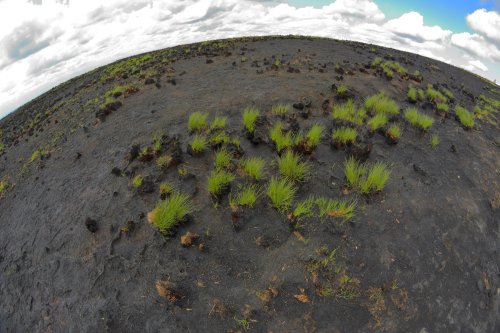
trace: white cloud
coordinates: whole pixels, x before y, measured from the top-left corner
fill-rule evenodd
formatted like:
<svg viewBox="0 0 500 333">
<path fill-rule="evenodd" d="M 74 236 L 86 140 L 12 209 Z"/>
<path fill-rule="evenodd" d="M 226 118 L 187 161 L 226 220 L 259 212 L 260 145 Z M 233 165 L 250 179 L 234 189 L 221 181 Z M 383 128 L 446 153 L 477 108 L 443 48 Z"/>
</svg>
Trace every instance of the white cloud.
<svg viewBox="0 0 500 333">
<path fill-rule="evenodd" d="M 474 71 L 479 70 L 485 72 L 488 70 L 487 66 L 480 61 L 478 60 L 470 60 L 468 65 L 464 66 L 466 67 L 463 67 L 470 71 Z"/>
<path fill-rule="evenodd" d="M 497 65 L 500 58 L 500 51 L 489 41 L 497 39 L 498 29 L 494 32 L 489 31 L 497 24 L 491 13 L 476 12 L 470 15 L 470 23 L 478 34 L 455 34 L 438 26 L 425 26 L 423 16 L 413 11 L 389 21 L 373 0 L 337 0 L 321 8 L 306 7 L 297 8 L 282 1 L 222 0 L 141 0 L 137 1 L 119 0 L 53 0 L 33 1 L 39 4 L 16 0 L 0 0 L 0 103 L 0 117 L 31 98 L 68 79 L 98 66 L 130 55 L 175 45 L 213 39 L 253 35 L 284 34 L 314 35 L 367 42 L 417 53 L 477 71 L 482 71 L 486 66 L 480 61 L 496 61 L 496 73 L 485 72 L 491 79 L 500 78 L 500 70 Z M 479 15 L 487 15 L 489 24 L 478 25 Z M 475 59 L 464 59 L 462 48 L 474 55 Z"/>
<path fill-rule="evenodd" d="M 488 11 L 484 9 L 479 9 L 470 14 L 466 18 L 467 22 L 472 29 L 496 43 L 500 46 L 500 13 L 493 11 Z"/>
<path fill-rule="evenodd" d="M 500 62 L 500 50 L 493 44 L 487 41 L 483 36 L 476 34 L 471 34 L 467 32 L 456 34 L 452 34 L 451 41 L 452 45 L 459 47 L 476 56 L 490 59 L 496 62 Z"/>
</svg>

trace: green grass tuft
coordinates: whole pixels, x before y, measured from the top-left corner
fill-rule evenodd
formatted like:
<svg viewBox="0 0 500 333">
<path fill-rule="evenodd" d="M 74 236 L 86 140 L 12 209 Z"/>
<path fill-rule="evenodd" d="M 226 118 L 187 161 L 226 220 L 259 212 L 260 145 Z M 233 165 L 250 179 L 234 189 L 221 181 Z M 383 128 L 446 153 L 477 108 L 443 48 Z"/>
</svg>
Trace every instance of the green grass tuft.
<svg viewBox="0 0 500 333">
<path fill-rule="evenodd" d="M 458 119 L 463 126 L 467 128 L 471 128 L 474 127 L 474 117 L 472 113 L 471 113 L 466 109 L 460 106 L 456 106 L 455 111 L 455 113 Z"/>
<path fill-rule="evenodd" d="M 328 198 L 320 197 L 315 200 L 315 202 L 319 210 L 319 217 L 322 219 L 326 217 L 337 218 L 342 218 L 343 222 L 344 222 L 350 219 L 354 216 L 354 211 L 356 207 L 357 203 L 355 200 L 339 200 Z"/>
<path fill-rule="evenodd" d="M 207 182 L 207 189 L 209 193 L 215 197 L 219 196 L 230 184 L 235 178 L 232 174 L 226 171 L 222 170 L 214 170 L 210 175 Z"/>
<path fill-rule="evenodd" d="M 439 146 L 440 140 L 439 136 L 438 136 L 434 134 L 434 135 L 431 136 L 430 143 L 431 147 L 435 148 L 438 144 Z"/>
<path fill-rule="evenodd" d="M 279 116 L 283 116 L 289 112 L 289 106 L 284 104 L 278 104 L 272 106 L 272 113 Z"/>
<path fill-rule="evenodd" d="M 280 175 L 292 181 L 301 181 L 305 180 L 309 172 L 309 164 L 300 161 L 300 156 L 296 155 L 291 151 L 287 151 L 285 154 L 278 158 L 277 162 Z"/>
<path fill-rule="evenodd" d="M 410 87 L 407 94 L 408 101 L 413 102 L 411 103 L 416 103 L 418 99 L 418 96 L 417 89 L 413 88 L 415 87 Z"/>
<path fill-rule="evenodd" d="M 372 118 L 367 122 L 367 123 L 371 130 L 374 131 L 384 126 L 388 121 L 388 118 L 384 115 L 386 114 L 377 114 Z"/>
<path fill-rule="evenodd" d="M 244 206 L 253 207 L 261 194 L 259 188 L 255 185 L 244 185 L 240 190 L 234 199 L 231 196 L 229 200 L 230 202 L 230 206 Z"/>
<path fill-rule="evenodd" d="M 164 195 L 173 193 L 175 189 L 173 185 L 171 183 L 167 182 L 162 182 L 161 184 L 160 182 L 159 189 L 160 195 Z"/>
<path fill-rule="evenodd" d="M 366 194 L 381 191 L 384 187 L 390 176 L 391 172 L 389 168 L 386 164 L 379 162 L 370 167 L 369 165 L 359 163 L 352 157 L 345 161 L 344 170 L 347 182 L 350 187 L 360 191 L 361 193 Z"/>
<path fill-rule="evenodd" d="M 366 111 L 363 109 L 357 110 L 352 100 L 348 100 L 346 103 L 338 105 L 338 103 L 332 107 L 332 111 L 331 115 L 334 120 L 342 120 L 359 126 L 362 125 L 364 120 L 366 116 Z"/>
<path fill-rule="evenodd" d="M 294 210 L 293 211 L 293 217 L 300 219 L 306 217 L 313 217 L 314 213 L 313 209 L 315 202 L 315 197 L 311 195 L 306 199 L 297 203 Z"/>
<path fill-rule="evenodd" d="M 307 139 L 306 143 L 309 149 L 313 149 L 317 146 L 318 146 L 320 142 L 323 135 L 324 129 L 323 125 L 315 124 L 313 125 L 312 125 L 307 134 Z"/>
<path fill-rule="evenodd" d="M 226 127 L 228 120 L 228 119 L 229 118 L 225 117 L 216 116 L 209 127 L 213 130 L 223 129 Z"/>
<path fill-rule="evenodd" d="M 349 143 L 354 143 L 357 137 L 357 130 L 349 127 L 340 127 L 342 128 L 334 129 L 332 136 L 333 141 L 338 144 L 342 145 L 346 145 Z"/>
<path fill-rule="evenodd" d="M 270 181 L 268 185 L 266 193 L 271 201 L 271 205 L 275 208 L 282 213 L 285 213 L 291 206 L 295 196 L 297 190 L 292 181 L 287 179 L 283 179 L 279 180 L 273 177 Z"/>
<path fill-rule="evenodd" d="M 215 169 L 219 170 L 220 169 L 226 169 L 230 167 L 231 165 L 232 158 L 232 154 L 228 151 L 225 149 L 219 149 L 215 154 L 214 161 L 214 165 Z"/>
<path fill-rule="evenodd" d="M 195 112 L 189 116 L 188 124 L 188 128 L 191 133 L 196 131 L 200 131 L 206 128 L 207 127 L 207 123 L 208 113 L 196 112 Z"/>
<path fill-rule="evenodd" d="M 207 149 L 208 143 L 205 137 L 196 135 L 191 142 L 191 149 L 196 153 L 200 153 Z"/>
<path fill-rule="evenodd" d="M 132 184 L 135 188 L 139 188 L 142 184 L 143 178 L 141 175 L 136 175 L 132 180 Z"/>
<path fill-rule="evenodd" d="M 257 157 L 252 157 L 241 160 L 241 165 L 243 172 L 247 175 L 258 181 L 264 178 L 264 176 L 265 160 L 263 158 Z"/>
<path fill-rule="evenodd" d="M 399 126 L 395 124 L 394 124 L 390 126 L 386 133 L 392 140 L 397 141 L 400 139 L 401 135 L 401 130 Z"/>
<path fill-rule="evenodd" d="M 431 102 L 435 103 L 436 104 L 441 103 L 445 103 L 447 102 L 447 98 L 440 92 L 434 89 L 433 88 L 431 84 L 428 84 L 426 92 L 427 99 Z"/>
<path fill-rule="evenodd" d="M 284 149 L 291 148 L 293 145 L 295 140 L 291 132 L 288 132 L 284 133 L 282 129 L 282 125 L 281 122 L 277 122 L 270 131 L 270 135 L 271 139 L 275 144 L 277 151 L 280 152 L 284 150 Z"/>
<path fill-rule="evenodd" d="M 343 95 L 347 93 L 348 91 L 348 90 L 347 86 L 346 86 L 342 84 L 336 87 L 336 93 L 339 95 Z"/>
<path fill-rule="evenodd" d="M 162 170 L 166 170 L 170 165 L 172 161 L 172 157 L 168 155 L 164 155 L 157 158 L 156 163 L 157 167 Z"/>
<path fill-rule="evenodd" d="M 179 193 L 173 193 L 169 198 L 158 202 L 153 210 L 147 214 L 149 222 L 156 226 L 157 229 L 163 234 L 171 232 L 173 227 L 174 227 L 188 214 L 192 212 L 192 203 L 187 195 Z"/>
<path fill-rule="evenodd" d="M 367 98 L 364 104 L 366 109 L 375 113 L 375 114 L 394 115 L 399 115 L 399 108 L 397 104 L 393 100 L 389 98 L 382 92 L 378 93 L 378 94 L 371 96 Z"/>
<path fill-rule="evenodd" d="M 253 133 L 255 129 L 255 123 L 258 118 L 260 114 L 259 110 L 255 108 L 251 107 L 247 107 L 243 112 L 243 119 L 244 125 L 246 129 L 249 133 Z"/>
<path fill-rule="evenodd" d="M 445 103 L 437 103 L 436 105 L 436 109 L 441 112 L 447 113 L 449 110 L 449 106 Z"/>
<path fill-rule="evenodd" d="M 431 127 L 434 121 L 431 117 L 424 114 L 417 112 L 419 111 L 415 108 L 407 108 L 404 114 L 404 117 L 410 124 L 423 130 L 426 130 Z"/>
</svg>

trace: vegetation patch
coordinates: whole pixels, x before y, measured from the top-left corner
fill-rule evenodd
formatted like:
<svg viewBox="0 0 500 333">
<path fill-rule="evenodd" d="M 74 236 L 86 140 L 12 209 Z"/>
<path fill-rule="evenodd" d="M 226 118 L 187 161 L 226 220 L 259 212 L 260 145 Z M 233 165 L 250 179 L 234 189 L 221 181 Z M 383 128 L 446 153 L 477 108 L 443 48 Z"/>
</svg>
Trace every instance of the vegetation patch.
<svg viewBox="0 0 500 333">
<path fill-rule="evenodd" d="M 361 164 L 352 157 L 349 157 L 344 164 L 344 171 L 348 186 L 359 191 L 364 194 L 368 194 L 381 191 L 385 186 L 386 182 L 389 180 L 391 172 L 387 164 L 380 162 L 373 164 L 375 165 L 370 166 L 366 164 Z"/>
<path fill-rule="evenodd" d="M 407 108 L 404 114 L 404 118 L 412 125 L 421 129 L 425 131 L 431 127 L 434 121 L 431 117 L 421 113 L 415 108 Z"/>
<path fill-rule="evenodd" d="M 272 113 L 275 115 L 282 116 L 286 115 L 289 111 L 289 106 L 284 104 L 278 104 L 272 106 Z"/>
<path fill-rule="evenodd" d="M 370 119 L 367 123 L 369 127 L 372 131 L 375 131 L 380 128 L 384 126 L 388 121 L 388 119 L 386 115 L 384 114 L 376 114 L 375 116 Z"/>
<path fill-rule="evenodd" d="M 344 121 L 358 126 L 362 125 L 364 120 L 366 117 L 366 111 L 363 109 L 357 110 L 357 109 L 352 100 L 349 100 L 345 103 L 341 104 L 337 104 L 333 106 L 331 115 L 332 115 L 333 120 L 340 121 Z"/>
<path fill-rule="evenodd" d="M 209 175 L 207 183 L 207 190 L 213 197 L 218 198 L 229 189 L 230 183 L 235 179 L 234 175 L 224 170 L 215 170 Z"/>
<path fill-rule="evenodd" d="M 378 93 L 378 94 L 368 97 L 365 102 L 364 105 L 367 110 L 372 112 L 376 114 L 383 114 L 387 116 L 394 116 L 399 114 L 399 108 L 396 102 L 389 98 L 382 92 Z"/>
<path fill-rule="evenodd" d="M 401 131 L 400 127 L 396 124 L 394 124 L 390 126 L 386 132 L 386 135 L 391 142 L 393 143 L 397 143 L 399 140 L 401 136 Z"/>
<path fill-rule="evenodd" d="M 225 149 L 219 149 L 215 154 L 214 161 L 214 165 L 215 169 L 219 170 L 220 169 L 226 169 L 230 168 L 232 160 L 232 154 L 228 151 Z"/>
<path fill-rule="evenodd" d="M 355 200 L 339 200 L 328 198 L 322 197 L 318 197 L 315 201 L 319 211 L 319 216 L 322 220 L 327 217 L 334 218 L 341 218 L 344 222 L 350 219 L 354 216 L 354 212 L 357 204 Z"/>
<path fill-rule="evenodd" d="M 244 206 L 253 208 L 256 202 L 261 194 L 260 189 L 254 184 L 250 185 L 245 185 L 240 188 L 238 194 L 233 198 L 231 195 L 230 200 L 230 206 L 233 207 L 240 206 Z"/>
<path fill-rule="evenodd" d="M 456 106 L 455 111 L 456 116 L 459 121 L 464 127 L 468 129 L 473 128 L 475 123 L 473 114 L 466 109 L 460 106 Z"/>
<path fill-rule="evenodd" d="M 292 181 L 285 178 L 279 180 L 273 177 L 270 181 L 268 185 L 266 193 L 271 202 L 271 206 L 283 213 L 290 209 L 295 196 L 297 190 Z"/>
<path fill-rule="evenodd" d="M 356 129 L 348 127 L 343 127 L 335 129 L 334 130 L 332 136 L 333 143 L 339 146 L 344 146 L 348 144 L 351 144 L 355 142 L 357 137 L 357 133 Z"/>
<path fill-rule="evenodd" d="M 192 140 L 190 144 L 191 149 L 193 153 L 198 154 L 199 154 L 206 150 L 208 143 L 205 137 L 197 135 L 192 139 Z"/>
<path fill-rule="evenodd" d="M 243 112 L 243 120 L 245 129 L 250 133 L 254 133 L 255 129 L 255 124 L 257 120 L 260 115 L 260 113 L 258 109 L 251 107 L 247 107 Z"/>
<path fill-rule="evenodd" d="M 213 120 L 210 126 L 211 129 L 214 130 L 220 130 L 225 128 L 228 122 L 228 118 L 226 117 L 216 116 Z"/>
<path fill-rule="evenodd" d="M 257 157 L 249 157 L 251 158 L 246 158 L 240 161 L 240 164 L 242 169 L 245 174 L 246 175 L 258 181 L 263 179 L 264 177 L 265 160 L 263 158 Z"/>
<path fill-rule="evenodd" d="M 271 128 L 270 133 L 270 137 L 273 142 L 274 142 L 276 149 L 279 153 L 286 149 L 294 147 L 293 146 L 295 141 L 293 136 L 291 132 L 286 132 L 286 133 L 282 130 L 282 126 L 281 122 L 278 122 Z"/>
<path fill-rule="evenodd" d="M 293 151 L 288 150 L 285 154 L 278 158 L 277 162 L 278 166 L 279 172 L 281 176 L 293 181 L 304 181 L 307 176 L 309 172 L 309 165 L 306 163 L 301 161 L 299 156 L 292 152 Z"/>
<path fill-rule="evenodd" d="M 189 117 L 188 122 L 188 128 L 189 132 L 193 133 L 194 132 L 199 132 L 203 130 L 207 127 L 207 123 L 208 113 L 197 112 L 193 112 Z"/>
<path fill-rule="evenodd" d="M 440 140 L 439 136 L 438 136 L 434 134 L 435 135 L 432 135 L 430 140 L 430 144 L 433 148 L 439 145 L 440 141 Z"/>
<path fill-rule="evenodd" d="M 192 205 L 191 201 L 187 195 L 180 193 L 173 193 L 168 199 L 159 201 L 151 212 L 148 213 L 147 217 L 149 222 L 153 224 L 162 234 L 170 234 L 173 228 L 181 222 L 188 214 L 192 213 Z"/>
</svg>

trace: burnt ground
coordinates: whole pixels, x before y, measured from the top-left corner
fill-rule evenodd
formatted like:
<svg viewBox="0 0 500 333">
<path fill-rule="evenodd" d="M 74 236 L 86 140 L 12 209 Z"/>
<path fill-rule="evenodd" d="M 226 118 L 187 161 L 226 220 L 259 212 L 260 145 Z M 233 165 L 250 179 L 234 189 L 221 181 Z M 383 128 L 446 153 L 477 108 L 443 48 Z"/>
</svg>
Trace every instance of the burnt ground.
<svg viewBox="0 0 500 333">
<path fill-rule="evenodd" d="M 500 100 L 500 88 L 464 70 L 414 54 L 358 43 L 298 37 L 273 37 L 222 41 L 183 46 L 125 60 L 80 76 L 46 93 L 0 121 L 5 150 L 0 155 L 0 178 L 7 185 L 0 199 L 0 332 L 77 332 L 118 331 L 129 332 L 225 332 L 245 330 L 259 332 L 500 332 L 500 226 L 500 137 L 497 112 L 476 121 L 475 129 L 465 130 L 453 117 L 453 106 L 459 102 L 471 111 L 482 97 Z M 397 102 L 402 110 L 411 105 L 406 99 L 407 86 L 426 87 L 429 83 L 452 91 L 449 116 L 437 115 L 430 103 L 418 102 L 415 107 L 434 118 L 434 124 L 426 134 L 407 124 L 401 116 L 393 120 L 404 129 L 398 145 L 389 145 L 381 133 L 361 137 L 365 144 L 373 144 L 368 162 L 384 161 L 392 164 L 392 176 L 383 191 L 368 197 L 346 190 L 343 169 L 346 150 L 331 148 L 328 137 L 307 159 L 313 169 L 308 180 L 300 185 L 297 200 L 312 194 L 338 198 L 357 198 L 356 216 L 350 220 L 308 218 L 298 226 L 270 207 L 264 195 L 253 209 L 246 209 L 233 218 L 226 196 L 216 208 L 206 189 L 206 179 L 213 165 L 212 149 L 197 157 L 187 155 L 187 119 L 194 110 L 229 116 L 228 133 L 239 138 L 245 156 L 262 156 L 271 163 L 277 157 L 263 124 L 261 144 L 255 145 L 245 138 L 240 114 L 247 105 L 259 108 L 270 124 L 277 120 L 270 112 L 272 104 L 310 100 L 307 120 L 293 107 L 284 122 L 296 120 L 302 130 L 321 122 L 331 134 L 333 125 L 329 112 L 338 101 L 331 84 L 346 84 L 356 103 L 382 90 Z M 160 199 L 158 185 L 168 179 L 194 200 L 196 211 L 169 237 L 162 236 L 144 217 Z M 183 166 L 193 176 L 181 177 L 175 167 L 160 172 L 153 161 L 129 160 L 132 145 L 149 146 L 155 133 L 166 134 L 162 149 L 167 150 L 176 134 L 181 142 Z M 376 56 L 400 62 L 410 72 L 419 70 L 424 80 L 397 74 L 390 80 L 369 65 Z M 121 103 L 99 111 L 103 96 L 117 85 L 136 86 L 117 98 Z M 142 193 L 132 186 L 131 179 L 138 174 L 145 176 L 151 188 Z M 200 236 L 190 248 L 181 246 L 180 237 L 189 231 Z M 430 135 L 437 134 L 442 142 L 433 149 L 429 144 Z M 267 177 L 277 173 L 275 167 L 268 163 Z"/>
</svg>

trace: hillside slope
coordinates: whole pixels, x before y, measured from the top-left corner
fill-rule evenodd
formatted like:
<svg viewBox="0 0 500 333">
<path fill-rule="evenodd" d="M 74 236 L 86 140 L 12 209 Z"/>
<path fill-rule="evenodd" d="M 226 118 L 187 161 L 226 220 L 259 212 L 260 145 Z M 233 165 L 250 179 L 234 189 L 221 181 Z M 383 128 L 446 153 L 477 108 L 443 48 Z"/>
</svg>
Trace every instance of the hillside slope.
<svg viewBox="0 0 500 333">
<path fill-rule="evenodd" d="M 500 331 L 500 153 L 500 88 L 466 71 L 425 57 L 366 44 L 301 37 L 268 37 L 226 40 L 187 45 L 129 58 L 93 71 L 60 85 L 1 120 L 0 179 L 0 331 L 58 331 L 240 332 L 496 332 Z M 306 167 L 305 178 L 288 180 L 295 193 L 292 203 L 279 206 L 268 196 L 270 181 L 286 179 L 278 164 L 291 151 Z M 180 214 L 171 230 L 154 226 L 157 203 L 172 203 L 176 192 L 187 196 L 189 214 Z M 214 155 L 223 148 L 231 158 L 218 166 L 235 179 L 215 196 L 208 193 L 207 184 L 214 169 Z M 370 167 L 378 163 L 391 172 L 387 182 L 377 189 L 362 182 Z M 244 166 L 249 157 L 263 158 L 265 165 L 262 180 L 252 180 Z M 345 162 L 350 158 L 365 166 L 358 183 L 346 179 Z M 261 112 L 250 131 L 245 130 L 242 114 L 249 107 Z M 246 207 L 237 195 L 250 187 L 259 195 L 253 207 Z M 306 136 L 315 123 L 324 130 L 317 145 Z M 210 140 L 201 154 L 191 152 L 194 138 Z M 346 128 L 356 133 L 352 143 L 341 143 Z"/>
</svg>

